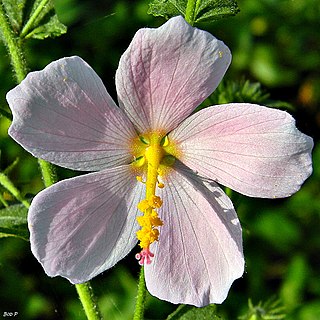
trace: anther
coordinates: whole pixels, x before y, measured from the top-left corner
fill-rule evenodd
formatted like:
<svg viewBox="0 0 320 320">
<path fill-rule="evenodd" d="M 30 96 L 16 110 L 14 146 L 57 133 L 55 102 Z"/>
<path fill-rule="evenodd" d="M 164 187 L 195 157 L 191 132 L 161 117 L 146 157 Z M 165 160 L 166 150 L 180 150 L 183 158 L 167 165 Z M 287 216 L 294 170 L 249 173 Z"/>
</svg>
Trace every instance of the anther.
<svg viewBox="0 0 320 320">
<path fill-rule="evenodd" d="M 143 177 L 141 176 L 136 176 L 137 181 L 145 184 L 147 182 L 143 181 Z"/>
<path fill-rule="evenodd" d="M 160 189 L 164 188 L 165 185 L 164 184 L 162 181 L 161 176 L 160 178 L 160 174 L 157 179 L 157 185 Z M 159 167 L 158 169 L 158 175 L 159 173 Z"/>
<path fill-rule="evenodd" d="M 160 189 L 164 188 L 164 184 L 160 182 L 158 182 L 158 186 Z"/>
<path fill-rule="evenodd" d="M 155 208 L 160 208 L 162 205 L 162 201 L 160 197 L 158 196 L 152 195 L 148 200 L 148 204 L 149 202 L 150 207 Z"/>
<path fill-rule="evenodd" d="M 163 225 L 163 222 L 159 217 L 156 211 L 154 210 L 151 211 L 150 220 L 151 222 L 153 227 L 158 227 Z"/>
<path fill-rule="evenodd" d="M 140 211 L 143 212 L 144 212 L 151 207 L 148 201 L 149 200 L 143 199 L 145 200 L 140 201 L 137 206 Z"/>
</svg>

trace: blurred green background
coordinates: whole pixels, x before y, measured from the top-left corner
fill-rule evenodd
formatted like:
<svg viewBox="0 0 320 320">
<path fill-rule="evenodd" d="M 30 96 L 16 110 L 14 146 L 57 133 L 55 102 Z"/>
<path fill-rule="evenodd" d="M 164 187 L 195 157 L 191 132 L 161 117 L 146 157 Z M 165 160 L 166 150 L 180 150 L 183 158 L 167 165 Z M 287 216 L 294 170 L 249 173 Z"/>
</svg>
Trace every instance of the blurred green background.
<svg viewBox="0 0 320 320">
<path fill-rule="evenodd" d="M 320 320 L 320 197 L 319 172 L 320 150 L 319 142 L 320 109 L 320 2 L 316 0 L 239 0 L 240 14 L 214 23 L 199 25 L 226 43 L 233 53 L 233 62 L 225 78 L 234 81 L 245 79 L 260 83 L 272 99 L 289 102 L 293 106 L 290 110 L 297 120 L 297 127 L 315 139 L 314 158 L 314 172 L 298 193 L 288 199 L 276 200 L 251 199 L 234 193 L 232 198 L 243 226 L 246 263 L 246 272 L 243 277 L 235 282 L 225 303 L 217 308 L 219 314 L 227 319 L 235 319 L 248 311 L 248 298 L 255 304 L 273 297 L 279 298 L 285 309 L 287 319 Z M 165 21 L 147 14 L 148 1 L 143 0 L 135 1 L 56 0 L 55 5 L 59 18 L 68 28 L 68 33 L 56 39 L 30 40 L 26 43 L 27 60 L 31 70 L 39 70 L 52 61 L 65 56 L 78 55 L 85 59 L 101 77 L 111 95 L 116 99 L 114 77 L 119 59 L 139 27 L 157 27 Z M 48 279 L 30 251 L 29 243 L 19 239 L 0 239 L 0 318 L 6 312 L 18 312 L 18 319 L 84 319 L 74 287 L 62 278 Z M 135 301 L 138 267 L 133 253 L 114 268 L 93 279 L 92 284 L 97 295 L 101 309 L 106 319 L 131 319 Z M 2 117 L 0 121 L 0 170 L 3 170 L 18 157 L 20 162 L 9 175 L 24 195 L 31 197 L 43 188 L 36 160 L 11 140 L 6 133 L 10 122 Z M 7 108 L 5 93 L 15 85 L 8 56 L 3 46 L 0 42 L 0 107 Z M 165 319 L 177 306 L 149 297 L 145 319 Z M 71 176 L 72 172 L 58 168 L 60 178 Z M 10 203 L 14 201 L 4 189 L 0 190 Z"/>
</svg>

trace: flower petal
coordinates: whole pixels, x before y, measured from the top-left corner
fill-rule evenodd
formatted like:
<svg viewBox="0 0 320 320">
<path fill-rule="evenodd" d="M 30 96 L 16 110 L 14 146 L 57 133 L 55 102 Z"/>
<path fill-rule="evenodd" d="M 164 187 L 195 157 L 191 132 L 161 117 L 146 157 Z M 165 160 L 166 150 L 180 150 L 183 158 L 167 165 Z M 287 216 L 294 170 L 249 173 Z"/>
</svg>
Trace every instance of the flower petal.
<svg viewBox="0 0 320 320">
<path fill-rule="evenodd" d="M 29 213 L 28 220 L 31 236 L 31 248 L 33 253 L 42 265 L 49 276 L 62 276 L 68 279 L 73 283 L 79 283 L 87 281 L 98 274 L 111 267 L 128 254 L 137 242 L 135 233 L 139 228 L 135 219 L 138 213 L 137 204 L 143 197 L 144 191 L 144 186 L 136 181 L 128 166 L 121 166 L 116 168 L 107 169 L 98 173 L 93 173 L 62 181 L 40 192 L 33 200 Z"/>
<path fill-rule="evenodd" d="M 157 29 L 139 29 L 126 52 L 122 55 L 116 75 L 116 83 L 120 106 L 122 107 L 140 132 L 161 130 L 167 132 L 173 129 L 183 120 L 207 97 L 214 91 L 230 64 L 231 56 L 229 49 L 220 41 L 213 37 L 210 33 L 192 27 L 181 17 L 174 17 Z"/>
<path fill-rule="evenodd" d="M 161 197 L 163 201 L 163 207 L 158 211 L 165 224 L 160 228 L 160 235 L 158 243 L 152 244 L 151 251 L 155 254 L 152 263 L 145 266 L 146 285 L 151 294 L 161 299 L 176 303 L 190 304 L 200 307 L 212 303 L 220 303 L 225 300 L 231 285 L 234 280 L 242 276 L 244 269 L 244 261 L 242 249 L 242 238 L 241 227 L 235 211 L 230 200 L 214 182 L 210 184 L 200 179 L 194 174 L 180 168 L 178 172 L 169 173 L 165 186 L 161 191 Z"/>
<path fill-rule="evenodd" d="M 190 117 L 169 135 L 178 144 L 182 154 L 181 161 L 193 170 L 206 177 L 212 179 L 237 191 L 248 196 L 272 198 L 289 196 L 298 190 L 303 182 L 312 173 L 311 153 L 313 142 L 312 138 L 302 133 L 296 128 L 294 119 L 286 112 L 257 105 L 249 104 L 225 104 L 211 107 L 200 111 Z"/>
<path fill-rule="evenodd" d="M 64 167 L 81 170 L 92 171 L 127 163 L 131 161 L 128 142 L 135 134 L 135 130 L 126 116 L 115 104 L 107 92 L 101 80 L 91 67 L 79 57 L 69 57 L 50 63 L 44 70 L 30 73 L 23 82 L 7 94 L 7 99 L 13 114 L 13 121 L 8 134 L 27 150 L 37 157 L 44 159 Z"/>
</svg>

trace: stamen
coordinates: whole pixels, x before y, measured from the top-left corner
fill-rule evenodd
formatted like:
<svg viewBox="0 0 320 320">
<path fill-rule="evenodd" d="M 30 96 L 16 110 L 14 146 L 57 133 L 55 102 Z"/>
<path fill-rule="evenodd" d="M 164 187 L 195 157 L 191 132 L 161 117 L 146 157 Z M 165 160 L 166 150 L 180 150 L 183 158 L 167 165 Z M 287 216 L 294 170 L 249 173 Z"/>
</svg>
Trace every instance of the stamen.
<svg viewBox="0 0 320 320">
<path fill-rule="evenodd" d="M 160 208 L 162 205 L 162 201 L 160 197 L 158 196 L 152 195 L 148 200 L 148 204 L 149 202 L 150 207 L 155 208 Z"/>
<path fill-rule="evenodd" d="M 162 182 L 158 182 L 158 186 L 160 189 L 164 188 L 164 184 Z"/>
<path fill-rule="evenodd" d="M 136 176 L 137 181 L 145 184 L 145 181 L 143 181 L 143 177 L 141 176 Z"/>
<path fill-rule="evenodd" d="M 140 155 L 133 164 L 138 169 L 139 175 L 143 169 L 144 173 L 141 175 L 136 176 L 137 181 L 145 183 L 146 187 L 146 198 L 138 203 L 138 209 L 144 214 L 137 217 L 137 221 L 141 228 L 136 233 L 139 244 L 142 250 L 136 257 L 141 265 L 146 264 L 150 264 L 154 254 L 150 250 L 150 245 L 159 239 L 159 232 L 158 228 L 162 226 L 163 222 L 158 215 L 157 211 L 162 205 L 162 199 L 156 195 L 157 187 L 161 190 L 165 186 L 160 176 L 165 174 L 169 166 L 172 166 L 175 160 L 175 157 L 171 155 L 171 151 L 176 149 L 172 147 L 167 136 L 166 136 L 161 132 L 153 132 L 139 137 L 139 143 L 135 142 L 134 147 L 136 154 Z M 145 177 L 145 181 L 143 181 L 143 177 Z"/>
<path fill-rule="evenodd" d="M 160 175 L 160 177 L 164 175 L 164 171 L 163 168 L 158 168 L 157 173 L 159 177 Z"/>
<path fill-rule="evenodd" d="M 145 212 L 147 209 L 151 207 L 148 201 L 149 200 L 143 199 L 145 200 L 140 201 L 137 206 L 138 208 L 141 212 Z"/>
<path fill-rule="evenodd" d="M 156 211 L 152 209 L 150 217 L 151 222 L 154 227 L 162 226 L 163 224 L 163 222 L 159 217 Z"/>
<path fill-rule="evenodd" d="M 151 244 L 152 243 L 158 240 L 159 234 L 159 230 L 154 228 L 146 227 L 141 227 L 143 228 L 136 232 L 137 238 L 140 241 L 139 246 L 142 248 L 148 248 Z"/>
</svg>

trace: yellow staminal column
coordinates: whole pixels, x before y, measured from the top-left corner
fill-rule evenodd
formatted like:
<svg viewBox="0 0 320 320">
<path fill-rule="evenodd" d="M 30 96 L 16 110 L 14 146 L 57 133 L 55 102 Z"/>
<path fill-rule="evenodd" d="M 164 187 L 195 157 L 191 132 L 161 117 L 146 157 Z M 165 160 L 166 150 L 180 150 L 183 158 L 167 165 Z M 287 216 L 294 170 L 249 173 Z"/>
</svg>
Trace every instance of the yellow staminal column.
<svg viewBox="0 0 320 320">
<path fill-rule="evenodd" d="M 150 136 L 149 145 L 145 150 L 144 158 L 145 158 L 147 165 L 147 177 L 145 182 L 146 186 L 146 199 L 142 200 L 138 205 L 138 209 L 144 214 L 136 219 L 141 227 L 141 228 L 137 233 L 137 237 L 139 241 L 139 244 L 142 250 L 136 257 L 141 265 L 151 263 L 151 259 L 154 255 L 150 250 L 150 246 L 153 242 L 158 240 L 160 230 L 156 229 L 164 224 L 159 217 L 156 210 L 160 208 L 162 204 L 161 198 L 155 194 L 158 181 L 158 170 L 162 159 L 165 153 L 160 143 L 162 137 L 158 134 L 154 134 Z M 164 187 L 162 183 L 160 187 Z"/>
</svg>

